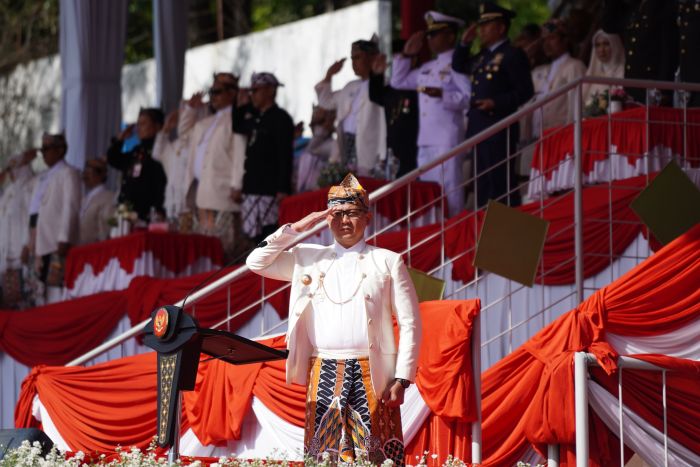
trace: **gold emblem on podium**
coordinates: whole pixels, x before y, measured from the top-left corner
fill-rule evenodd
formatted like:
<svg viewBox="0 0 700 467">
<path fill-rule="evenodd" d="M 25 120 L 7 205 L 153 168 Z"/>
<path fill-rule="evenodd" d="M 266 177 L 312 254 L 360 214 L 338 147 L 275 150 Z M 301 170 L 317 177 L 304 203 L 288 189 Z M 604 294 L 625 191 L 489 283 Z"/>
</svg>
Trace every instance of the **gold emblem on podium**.
<svg viewBox="0 0 700 467">
<path fill-rule="evenodd" d="M 158 338 L 163 338 L 167 332 L 168 328 L 169 315 L 165 308 L 160 308 L 156 314 L 153 327 L 154 331 L 154 335 Z"/>
</svg>

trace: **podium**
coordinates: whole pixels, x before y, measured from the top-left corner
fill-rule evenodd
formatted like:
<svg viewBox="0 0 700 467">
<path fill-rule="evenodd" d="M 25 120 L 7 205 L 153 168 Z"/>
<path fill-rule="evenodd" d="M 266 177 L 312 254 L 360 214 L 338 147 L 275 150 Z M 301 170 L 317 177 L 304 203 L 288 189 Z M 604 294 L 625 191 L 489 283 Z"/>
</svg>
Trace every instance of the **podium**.
<svg viewBox="0 0 700 467">
<path fill-rule="evenodd" d="M 200 328 L 195 318 L 187 314 L 179 307 L 168 305 L 155 310 L 151 315 L 151 319 L 144 329 L 144 344 L 157 352 L 157 445 L 170 448 L 168 459 L 171 464 L 178 459 L 181 404 L 181 391 L 190 391 L 194 389 L 198 366 L 201 352 L 214 358 L 236 365 L 262 362 L 287 358 L 287 351 L 275 349 L 246 338 L 224 331 L 204 328 Z"/>
</svg>

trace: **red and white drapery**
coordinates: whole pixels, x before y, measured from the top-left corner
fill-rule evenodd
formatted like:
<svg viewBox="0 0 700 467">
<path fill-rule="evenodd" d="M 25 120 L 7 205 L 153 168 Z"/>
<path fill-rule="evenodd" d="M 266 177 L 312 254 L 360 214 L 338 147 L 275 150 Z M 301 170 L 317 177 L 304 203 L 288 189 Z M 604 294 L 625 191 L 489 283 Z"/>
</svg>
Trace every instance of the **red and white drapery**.
<svg viewBox="0 0 700 467">
<path fill-rule="evenodd" d="M 126 236 L 92 244 L 75 247 L 70 250 L 66 260 L 64 297 L 67 299 L 81 297 L 100 292 L 125 289 L 133 278 L 142 275 L 163 278 L 181 277 L 211 270 L 223 264 L 223 252 L 219 238 L 192 234 L 165 233 L 141 231 Z"/>
<path fill-rule="evenodd" d="M 134 278 L 122 293 L 105 292 L 19 312 L 0 310 L 0 350 L 27 365 L 51 364 L 56 365 L 64 364 L 101 343 L 126 312 L 134 325 L 149 317 L 152 310 L 158 306 L 176 302 L 205 278 L 206 274 L 174 279 Z M 584 213 L 583 237 L 584 251 L 584 277 L 591 277 L 609 267 L 613 259 L 624 251 L 644 230 L 629 207 L 630 203 L 646 183 L 645 176 L 616 182 L 610 190 L 605 186 L 588 187 L 584 191 L 583 201 Z M 550 222 L 542 260 L 543 276 L 538 276 L 537 283 L 544 285 L 565 285 L 575 283 L 572 262 L 574 257 L 573 204 L 572 193 L 549 200 L 541 215 Z M 227 317 L 226 310 L 233 314 L 261 298 L 263 289 L 268 295 L 286 284 L 249 273 L 231 283 L 230 289 L 224 288 L 208 296 L 188 309 L 203 326 L 210 326 Z M 444 231 L 445 256 L 452 259 L 451 276 L 454 281 L 465 283 L 474 278 L 473 252 L 484 215 L 465 212 L 447 221 Z M 440 223 L 411 229 L 411 243 L 415 244 L 434 234 L 433 239 L 414 250 L 406 261 L 413 267 L 426 272 L 440 264 L 441 250 Z M 376 239 L 376 245 L 395 251 L 405 251 L 409 235 L 405 231 L 385 233 Z M 273 296 L 269 301 L 281 318 L 287 315 L 288 291 Z M 258 310 L 251 310 L 233 321 L 228 329 L 235 330 Z M 519 207 L 523 212 L 537 214 L 541 208 L 538 202 Z M 34 336 L 43 336 L 37 342 Z M 25 345 L 30 338 L 32 346 Z"/>
<path fill-rule="evenodd" d="M 591 184 L 623 179 L 658 171 L 671 160 L 676 160 L 696 184 L 700 185 L 700 109 L 688 109 L 685 114 L 683 109 L 665 108 L 649 108 L 639 107 L 610 115 L 585 120 L 582 125 L 582 166 L 584 183 Z M 571 189 L 574 185 L 574 125 L 550 129 L 545 134 L 544 140 L 535 148 L 531 165 L 527 197 L 531 200 L 537 199 L 542 194 L 547 195 L 554 192 Z"/>
<path fill-rule="evenodd" d="M 73 450 L 111 452 L 117 445 L 146 447 L 155 434 L 156 418 L 156 378 L 154 353 L 149 353 L 89 367 L 36 367 L 24 382 L 15 417 L 16 426 L 35 426 L 39 424 L 32 414 L 39 413 L 44 423 L 44 429 Z M 201 445 L 226 445 L 229 441 L 242 439 L 261 442 L 248 455 L 269 455 L 275 449 L 295 446 L 272 445 L 260 441 L 260 433 L 244 434 L 244 429 L 251 426 L 249 414 L 252 402 L 256 414 L 268 413 L 259 418 L 265 439 L 304 441 L 299 435 L 305 416 L 305 388 L 297 385 L 286 386 L 284 361 L 237 366 L 229 365 L 217 360 L 201 362 L 195 390 L 184 394 L 183 432 L 189 432 L 185 439 L 192 455 L 212 455 L 216 452 Z M 452 424 L 461 423 L 467 426 L 476 418 L 471 356 L 471 337 L 473 322 L 479 311 L 479 300 L 422 302 L 421 311 L 424 333 L 442 337 L 438 339 L 425 339 L 422 343 L 415 389 L 409 394 L 404 428 L 410 438 L 408 454 L 416 455 L 427 449 L 447 455 L 456 445 L 463 451 L 469 439 L 453 435 L 449 441 L 444 435 Z M 261 342 L 278 348 L 284 348 L 284 335 Z M 297 458 L 300 453 L 290 449 L 289 454 Z M 41 403 L 34 403 L 37 395 Z"/>
<path fill-rule="evenodd" d="M 673 459 L 695 460 L 700 453 L 700 393 L 697 339 L 700 328 L 700 224 L 536 334 L 529 341 L 482 375 L 483 439 L 484 464 L 488 466 L 511 465 L 528 456 L 533 448 L 543 454 L 547 444 L 560 444 L 562 465 L 574 466 L 575 429 L 572 353 L 583 350 L 595 354 L 602 368 L 591 370 L 592 392 L 602 397 L 593 398 L 590 437 L 592 466 L 619 466 L 619 441 L 606 425 L 605 392 L 617 394 L 617 355 L 641 350 L 644 355 L 632 355 L 673 371 L 667 375 L 668 427 Z M 31 416 L 32 401 L 37 393 L 59 433 L 71 448 L 108 450 L 112 445 L 101 440 L 118 438 L 125 445 L 142 445 L 151 433 L 155 418 L 153 356 L 145 355 L 90 368 L 36 368 L 26 380 L 16 413 L 17 427 L 37 424 Z M 186 424 L 203 444 L 215 444 L 240 437 L 244 411 L 249 410 L 251 393 L 279 418 L 300 427 L 304 397 L 302 388 L 284 386 L 283 366 L 278 362 L 240 370 L 236 379 L 227 379 L 229 369 L 223 364 L 208 361 L 198 381 L 198 391 L 186 396 Z M 470 456 L 469 423 L 461 417 L 471 409 L 464 402 L 470 386 L 460 364 L 447 372 L 440 362 L 453 362 L 468 349 L 449 336 L 459 334 L 465 320 L 447 320 L 446 327 L 425 328 L 420 368 L 434 373 L 418 377 L 418 389 L 432 413 L 410 444 L 412 454 L 419 440 L 425 440 L 421 447 L 436 453 L 442 460 L 448 453 L 467 460 Z M 637 415 L 635 422 L 643 433 L 657 433 L 663 429 L 660 375 L 648 372 L 624 370 L 624 404 Z M 444 391 L 440 410 L 427 384 Z M 133 374 L 132 392 L 124 393 L 123 374 Z M 631 444 L 641 444 L 639 430 L 629 430 Z M 441 347 L 436 354 L 426 350 L 426 344 Z M 132 409 L 118 411 L 108 408 L 122 404 Z M 432 320 L 423 310 L 424 321 L 428 327 Z M 281 346 L 280 337 L 267 343 Z M 426 360 L 426 355 L 441 355 L 435 360 Z M 104 430 L 119 430 L 107 437 Z M 437 307 L 455 302 L 435 302 Z M 216 391 L 205 390 L 216 385 Z"/>
</svg>

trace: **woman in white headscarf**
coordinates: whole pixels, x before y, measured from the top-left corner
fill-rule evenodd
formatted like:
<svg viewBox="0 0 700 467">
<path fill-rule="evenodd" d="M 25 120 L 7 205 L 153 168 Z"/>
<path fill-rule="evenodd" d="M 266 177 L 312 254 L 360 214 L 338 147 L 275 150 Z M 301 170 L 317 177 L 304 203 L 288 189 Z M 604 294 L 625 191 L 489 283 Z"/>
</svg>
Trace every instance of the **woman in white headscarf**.
<svg viewBox="0 0 700 467">
<path fill-rule="evenodd" d="M 594 35 L 592 39 L 593 48 L 589 65 L 585 76 L 590 76 L 614 78 L 624 78 L 624 73 L 625 57 L 623 44 L 618 34 L 609 34 L 599 29 Z M 610 89 L 610 86 L 601 84 L 584 84 L 582 91 L 584 104 L 587 106 L 595 95 Z"/>
</svg>

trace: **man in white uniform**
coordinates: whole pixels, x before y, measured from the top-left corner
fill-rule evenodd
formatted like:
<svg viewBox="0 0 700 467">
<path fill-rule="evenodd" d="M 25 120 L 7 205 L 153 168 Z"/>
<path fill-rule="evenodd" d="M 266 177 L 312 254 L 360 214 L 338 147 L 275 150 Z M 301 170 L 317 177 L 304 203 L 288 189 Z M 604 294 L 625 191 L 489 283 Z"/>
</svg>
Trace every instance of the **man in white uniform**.
<svg viewBox="0 0 700 467">
<path fill-rule="evenodd" d="M 404 449 L 399 406 L 403 403 L 404 391 L 415 378 L 421 331 L 417 297 L 406 267 L 399 254 L 369 245 L 364 240 L 364 231 L 370 220 L 367 193 L 351 174 L 339 186 L 331 187 L 328 197 L 328 209 L 310 214 L 296 223 L 284 226 L 268 237 L 246 258 L 250 269 L 265 277 L 292 282 L 287 339 L 289 353 L 286 370 L 287 382 L 308 385 L 304 453 L 318 461 L 324 453 L 330 454 L 333 461 L 351 462 L 358 451 L 371 462 L 379 464 L 390 458 L 397 466 L 404 464 Z M 301 233 L 326 220 L 335 238 L 334 246 L 300 244 L 287 251 Z M 399 346 L 394 339 L 392 317 L 396 318 L 399 330 Z"/>
<path fill-rule="evenodd" d="M 397 89 L 418 89 L 419 122 L 418 143 L 418 167 L 431 162 L 451 149 L 462 141 L 464 133 L 464 116 L 468 108 L 471 95 L 471 85 L 468 77 L 453 70 L 451 66 L 452 58 L 457 36 L 457 29 L 465 23 L 461 20 L 429 10 L 425 16 L 428 31 L 415 33 L 406 43 L 402 54 L 394 57 L 391 86 Z M 442 184 L 451 217 L 464 209 L 464 193 L 462 169 L 462 157 L 456 156 L 422 175 L 420 179 L 438 182 Z M 420 53 L 426 36 L 429 48 L 436 58 L 411 71 L 411 59 Z"/>
</svg>

